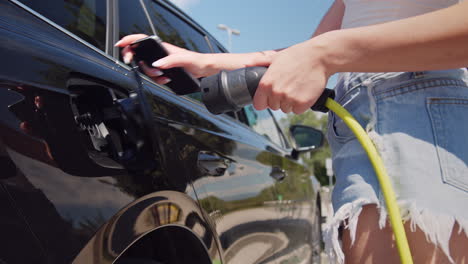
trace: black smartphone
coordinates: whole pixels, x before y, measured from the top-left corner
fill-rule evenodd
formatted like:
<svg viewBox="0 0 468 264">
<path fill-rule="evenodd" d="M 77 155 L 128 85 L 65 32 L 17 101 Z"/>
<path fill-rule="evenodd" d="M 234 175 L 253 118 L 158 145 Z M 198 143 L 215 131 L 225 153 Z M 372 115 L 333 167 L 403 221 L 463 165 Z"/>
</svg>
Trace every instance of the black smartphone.
<svg viewBox="0 0 468 264">
<path fill-rule="evenodd" d="M 144 61 L 150 68 L 152 63 L 168 55 L 167 50 L 163 47 L 161 39 L 157 36 L 153 35 L 136 41 L 131 44 L 130 45 L 135 54 L 134 57 L 135 62 Z M 170 78 L 171 80 L 166 86 L 179 95 L 191 94 L 200 91 L 200 82 L 183 69 L 179 67 L 163 70 L 164 76 Z"/>
</svg>

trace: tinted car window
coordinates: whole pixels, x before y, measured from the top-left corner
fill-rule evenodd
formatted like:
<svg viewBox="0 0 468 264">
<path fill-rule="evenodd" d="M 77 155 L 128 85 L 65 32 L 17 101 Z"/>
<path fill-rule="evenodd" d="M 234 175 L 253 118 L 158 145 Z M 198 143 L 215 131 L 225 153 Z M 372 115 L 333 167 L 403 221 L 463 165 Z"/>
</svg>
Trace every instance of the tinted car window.
<svg viewBox="0 0 468 264">
<path fill-rule="evenodd" d="M 150 23 L 147 18 L 139 1 L 119 0 L 119 39 L 131 34 L 140 34 L 153 35 Z M 122 56 L 120 53 L 119 57 L 122 62 Z"/>
<path fill-rule="evenodd" d="M 216 40 L 214 40 L 210 35 L 209 39 L 214 52 L 217 53 L 223 53 L 225 52 L 218 44 Z"/>
<path fill-rule="evenodd" d="M 40 14 L 73 33 L 82 39 L 102 50 L 105 51 L 106 29 L 106 1 L 98 0 L 75 0 L 71 1 L 59 0 L 48 0 L 44 1 L 32 0 L 19 0 L 23 3 Z"/>
<path fill-rule="evenodd" d="M 275 111 L 271 111 L 271 113 L 274 117 L 277 122 L 276 123 L 279 128 L 281 136 L 281 139 L 283 140 L 285 148 L 290 148 L 291 146 L 290 141 L 291 143 L 291 137 L 289 132 L 290 124 L 288 117 L 288 115 L 279 110 Z"/>
<path fill-rule="evenodd" d="M 147 0 L 145 1 L 149 15 L 155 28 L 157 35 L 164 41 L 186 49 L 203 53 L 210 53 L 211 51 L 210 47 L 203 34 L 193 27 L 180 17 L 173 13 L 165 7 L 151 0 Z M 201 93 L 194 93 L 187 96 L 201 102 L 202 97 Z"/>
<path fill-rule="evenodd" d="M 139 1 L 119 0 L 119 39 L 127 35 L 133 34 L 137 34 L 142 33 L 148 35 L 153 35 L 152 29 L 148 20 Z"/>
<path fill-rule="evenodd" d="M 213 48 L 216 53 L 224 53 L 224 51 L 217 45 L 213 45 Z"/>
<path fill-rule="evenodd" d="M 188 24 L 182 19 L 161 5 L 151 0 L 147 0 L 146 3 L 148 12 L 159 37 L 164 41 L 194 51 L 205 53 L 210 53 L 211 51 L 207 42 L 203 34 Z"/>
<path fill-rule="evenodd" d="M 251 128 L 261 135 L 276 143 L 282 147 L 284 145 L 282 141 L 281 136 L 274 121 L 272 116 L 268 110 L 257 111 L 252 105 L 249 105 L 244 108 L 245 115 L 248 123 Z"/>
</svg>

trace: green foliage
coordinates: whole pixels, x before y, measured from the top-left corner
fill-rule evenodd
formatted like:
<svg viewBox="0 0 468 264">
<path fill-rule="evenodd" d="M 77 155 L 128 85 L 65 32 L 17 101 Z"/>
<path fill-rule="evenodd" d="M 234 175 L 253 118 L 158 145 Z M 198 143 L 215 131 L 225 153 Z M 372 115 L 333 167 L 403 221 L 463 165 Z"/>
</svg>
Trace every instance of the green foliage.
<svg viewBox="0 0 468 264">
<path fill-rule="evenodd" d="M 302 154 L 302 158 L 304 162 L 308 167 L 312 168 L 313 173 L 316 177 L 319 182 L 323 185 L 329 185 L 329 178 L 326 173 L 325 160 L 326 159 L 331 157 L 331 152 L 329 147 L 328 142 L 325 141 L 324 145 L 319 149 L 310 153 Z M 281 120 L 281 122 L 284 126 L 288 126 L 298 124 L 310 126 L 321 130 L 325 135 L 327 131 L 327 115 L 310 111 L 308 111 L 300 115 L 289 114 L 289 115 Z"/>
</svg>

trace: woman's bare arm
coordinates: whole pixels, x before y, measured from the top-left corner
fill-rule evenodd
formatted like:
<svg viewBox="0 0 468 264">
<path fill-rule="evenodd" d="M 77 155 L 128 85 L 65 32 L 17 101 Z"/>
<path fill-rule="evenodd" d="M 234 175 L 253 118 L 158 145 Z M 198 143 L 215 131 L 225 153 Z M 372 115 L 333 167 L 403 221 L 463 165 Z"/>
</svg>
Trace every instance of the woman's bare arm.
<svg viewBox="0 0 468 264">
<path fill-rule="evenodd" d="M 468 0 L 461 3 L 444 9 L 410 18 L 376 25 L 330 32 L 310 41 L 320 45 L 325 62 L 329 65 L 332 72 L 370 72 L 403 71 L 435 70 L 456 68 L 468 66 Z"/>
<path fill-rule="evenodd" d="M 257 52 L 241 54 L 216 54 L 213 58 L 214 61 L 224 61 L 224 69 L 236 69 L 244 67 L 255 66 L 267 66 L 271 63 L 272 59 L 275 54 L 284 49 L 275 49 L 277 50 L 272 50 Z M 317 27 L 311 38 L 327 32 L 340 29 L 341 27 L 345 7 L 343 1 L 344 0 L 335 0 L 326 13 Z"/>
<path fill-rule="evenodd" d="M 302 113 L 313 105 L 322 92 L 328 78 L 336 72 L 380 72 L 433 70 L 466 67 L 468 63 L 468 1 L 427 14 L 391 22 L 357 28 L 331 31 L 322 34 L 277 53 L 260 83 L 254 98 L 254 106 L 259 110 L 269 107 L 275 110 L 280 108 L 285 112 L 292 111 L 298 114 Z"/>
</svg>

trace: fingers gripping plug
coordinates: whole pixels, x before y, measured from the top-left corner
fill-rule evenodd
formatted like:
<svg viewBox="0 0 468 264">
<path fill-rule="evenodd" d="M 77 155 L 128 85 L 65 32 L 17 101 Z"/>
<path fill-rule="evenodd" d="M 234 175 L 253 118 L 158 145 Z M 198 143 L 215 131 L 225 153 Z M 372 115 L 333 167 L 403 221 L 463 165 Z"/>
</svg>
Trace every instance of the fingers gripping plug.
<svg viewBox="0 0 468 264">
<path fill-rule="evenodd" d="M 250 67 L 235 70 L 233 71 L 222 71 L 215 75 L 204 78 L 201 82 L 201 89 L 203 93 L 203 101 L 208 110 L 214 114 L 219 114 L 231 111 L 238 111 L 244 106 L 251 103 L 260 81 L 267 69 L 266 67 Z M 335 95 L 334 91 L 326 88 L 317 101 L 311 108 L 312 110 L 326 113 L 329 109 L 324 105 L 329 97 L 333 99 Z"/>
</svg>

